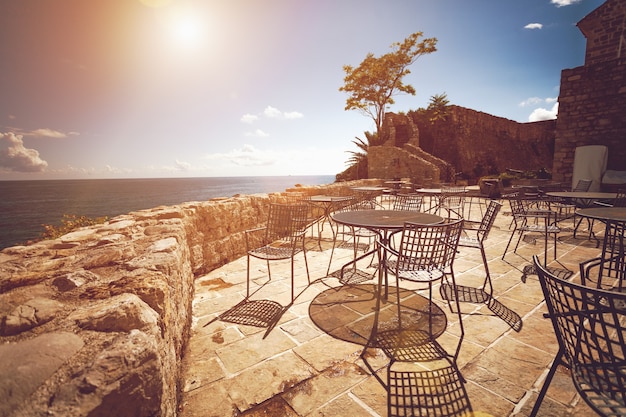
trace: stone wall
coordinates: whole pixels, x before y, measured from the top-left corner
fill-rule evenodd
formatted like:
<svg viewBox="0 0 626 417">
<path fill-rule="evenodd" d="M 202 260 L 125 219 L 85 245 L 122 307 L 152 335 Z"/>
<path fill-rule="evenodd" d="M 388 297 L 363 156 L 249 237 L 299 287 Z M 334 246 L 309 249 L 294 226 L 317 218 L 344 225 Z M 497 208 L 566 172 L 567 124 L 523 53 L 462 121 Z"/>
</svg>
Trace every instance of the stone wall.
<svg viewBox="0 0 626 417">
<path fill-rule="evenodd" d="M 189 336 L 192 316 L 193 282 L 196 277 L 245 255 L 244 231 L 256 227 L 266 219 L 270 201 L 285 202 L 290 198 L 284 193 L 236 197 L 143 210 L 114 218 L 104 224 L 80 229 L 54 240 L 44 241 L 28 246 L 18 246 L 0 250 L 0 416 L 175 416 L 177 412 L 182 356 Z M 304 194 L 345 193 L 348 186 L 380 183 L 374 180 L 313 187 L 299 187 L 289 190 Z"/>
<path fill-rule="evenodd" d="M 554 149 L 555 120 L 529 123 L 521 123 L 462 107 L 451 105 L 447 120 L 431 124 L 425 114 L 414 112 L 409 113 L 419 129 L 422 149 L 450 163 L 455 171 L 471 178 L 478 178 L 485 175 L 503 172 L 507 169 L 526 170 L 551 169 Z"/>
<path fill-rule="evenodd" d="M 622 171 L 626 170 L 626 66 L 624 58 L 626 51 L 623 23 L 626 18 L 626 3 L 622 0 L 609 0 L 580 21 L 578 25 L 587 39 L 585 66 L 562 70 L 559 103 L 559 111 L 556 129 L 554 164 L 554 177 L 557 181 L 568 182 L 572 181 L 575 148 L 579 146 L 594 145 L 605 145 L 609 149 L 607 169 Z"/>
</svg>

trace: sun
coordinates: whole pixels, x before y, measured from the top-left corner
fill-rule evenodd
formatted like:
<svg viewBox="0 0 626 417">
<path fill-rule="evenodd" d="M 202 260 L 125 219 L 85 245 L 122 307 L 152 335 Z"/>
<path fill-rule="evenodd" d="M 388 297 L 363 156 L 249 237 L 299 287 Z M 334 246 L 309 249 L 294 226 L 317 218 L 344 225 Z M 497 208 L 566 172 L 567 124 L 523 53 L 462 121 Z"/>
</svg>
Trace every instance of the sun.
<svg viewBox="0 0 626 417">
<path fill-rule="evenodd" d="M 173 12 L 168 25 L 168 31 L 169 31 L 173 41 L 180 46 L 189 48 L 199 46 L 204 41 L 206 34 L 206 24 L 198 15 L 186 10 Z"/>
</svg>

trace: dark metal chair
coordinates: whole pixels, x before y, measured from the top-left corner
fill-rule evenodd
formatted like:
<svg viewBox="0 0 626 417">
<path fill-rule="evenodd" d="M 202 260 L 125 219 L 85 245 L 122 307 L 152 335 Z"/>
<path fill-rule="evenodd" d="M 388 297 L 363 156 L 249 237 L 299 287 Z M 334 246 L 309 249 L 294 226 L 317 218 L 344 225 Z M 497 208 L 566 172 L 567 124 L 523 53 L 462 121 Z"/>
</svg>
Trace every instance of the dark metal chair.
<svg viewBox="0 0 626 417">
<path fill-rule="evenodd" d="M 481 253 L 486 276 L 482 286 L 481 290 L 487 297 L 486 301 L 492 297 L 493 291 L 491 279 L 486 255 L 483 242 L 487 239 L 498 213 L 503 205 L 499 202 L 491 200 L 479 225 L 473 222 L 464 222 L 463 234 L 460 237 L 458 246 L 462 247 L 478 249 Z"/>
<path fill-rule="evenodd" d="M 427 284 L 429 289 L 428 300 L 424 300 L 426 305 L 416 308 L 414 299 L 401 294 L 398 281 L 396 288 L 397 316 L 389 317 L 390 311 L 385 312 L 386 321 L 379 330 L 380 301 L 382 290 L 379 289 L 375 316 L 369 341 L 361 355 L 363 361 L 388 393 L 388 416 L 464 416 L 473 411 L 464 386 L 465 381 L 459 371 L 456 363 L 464 333 L 458 301 L 456 307 L 461 332 L 456 350 L 453 354 L 446 351 L 435 339 L 444 331 L 447 321 L 444 312 L 433 305 L 432 288 L 434 283 L 445 279 L 455 289 L 454 271 L 452 267 L 463 225 L 463 220 L 456 220 L 449 223 L 430 225 L 406 223 L 401 231 L 396 233 L 401 234 L 397 248 L 393 244 L 380 246 L 389 256 L 385 263 L 387 270 L 401 280 Z M 386 370 L 386 382 L 382 379 L 369 363 L 366 351 L 368 347 L 380 347 L 390 360 Z M 416 321 L 413 316 L 421 316 L 418 326 L 407 324 Z"/>
<path fill-rule="evenodd" d="M 602 289 L 608 289 L 622 291 L 626 286 L 626 263 L 624 241 L 624 233 L 626 228 L 626 224 L 622 222 L 615 222 L 607 221 L 603 241 L 602 250 L 600 256 L 586 261 L 580 264 L 580 274 L 583 285 L 589 285 L 588 283 L 595 283 L 596 287 Z"/>
<path fill-rule="evenodd" d="M 463 218 L 465 197 L 465 186 L 447 186 L 443 185 L 441 190 L 441 194 L 439 196 L 439 208 L 446 210 L 448 219 L 454 218 L 458 219 Z M 451 217 L 453 213 L 456 217 Z"/>
<path fill-rule="evenodd" d="M 535 255 L 533 260 L 545 298 L 548 311 L 546 316 L 551 319 L 559 346 L 558 351 L 530 415 L 536 417 L 558 365 L 564 365 L 569 369 L 575 388 L 586 403 L 597 413 L 602 416 L 626 416 L 626 327 L 626 294 L 615 291 L 607 291 L 588 287 L 561 279 L 544 268 Z"/>
<path fill-rule="evenodd" d="M 423 199 L 422 195 L 414 194 L 398 194 L 394 196 L 393 206 L 393 210 L 410 211 L 420 211 L 422 205 Z"/>
<path fill-rule="evenodd" d="M 293 205 L 272 203 L 270 207 L 266 226 L 245 231 L 245 237 L 247 256 L 247 275 L 246 298 L 250 298 L 250 266 L 251 258 L 263 259 L 267 262 L 269 281 L 271 278 L 270 261 L 291 259 L 291 301 L 294 301 L 294 257 L 302 251 L 304 258 L 308 282 L 310 278 L 305 245 L 305 235 L 308 222 L 308 206 L 304 204 Z"/>
<path fill-rule="evenodd" d="M 539 233 L 544 235 L 544 265 L 547 261 L 547 257 L 548 235 L 554 235 L 554 256 L 556 259 L 557 249 L 557 235 L 562 230 L 552 221 L 554 213 L 550 210 L 532 210 L 528 209 L 521 199 L 515 198 L 511 198 L 509 201 L 511 207 L 514 227 L 506 247 L 502 256 L 503 261 L 514 236 L 517 232 L 519 236 L 513 252 L 516 253 L 518 247 L 523 235 L 527 233 Z"/>
<path fill-rule="evenodd" d="M 463 226 L 463 219 L 447 223 L 432 225 L 426 225 L 411 223 L 406 223 L 402 229 L 399 243 L 397 248 L 392 245 L 386 246 L 381 244 L 381 250 L 386 251 L 389 256 L 385 263 L 388 271 L 397 277 L 398 283 L 396 287 L 398 318 L 398 328 L 390 332 L 402 332 L 402 312 L 401 307 L 399 281 L 404 280 L 428 285 L 429 294 L 428 298 L 431 303 L 433 299 L 432 288 L 434 283 L 441 280 L 443 284 L 451 285 L 452 289 L 456 292 L 456 284 L 453 268 L 453 264 Z M 457 358 L 464 335 L 464 329 L 462 321 L 459 300 L 455 300 L 447 300 L 453 312 L 452 301 L 456 304 L 460 330 L 460 335 L 456 351 L 451 357 Z M 434 341 L 432 315 L 428 314 L 428 334 L 423 338 L 425 343 Z M 376 335 L 377 343 L 384 345 L 384 339 L 390 336 L 386 331 Z M 393 355 L 391 350 L 386 353 Z"/>
</svg>

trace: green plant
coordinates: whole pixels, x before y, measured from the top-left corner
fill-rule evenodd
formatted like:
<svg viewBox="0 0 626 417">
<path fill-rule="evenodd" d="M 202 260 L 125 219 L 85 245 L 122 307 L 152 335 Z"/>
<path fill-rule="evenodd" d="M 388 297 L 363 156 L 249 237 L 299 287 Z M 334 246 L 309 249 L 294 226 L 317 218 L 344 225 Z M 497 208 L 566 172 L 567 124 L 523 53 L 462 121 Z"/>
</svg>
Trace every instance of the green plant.
<svg viewBox="0 0 626 417">
<path fill-rule="evenodd" d="M 82 227 L 96 225 L 104 222 L 108 220 L 107 216 L 96 218 L 90 218 L 86 216 L 79 216 L 71 214 L 64 214 L 59 226 L 44 224 L 41 226 L 45 229 L 40 235 L 39 240 L 55 239 Z"/>
</svg>

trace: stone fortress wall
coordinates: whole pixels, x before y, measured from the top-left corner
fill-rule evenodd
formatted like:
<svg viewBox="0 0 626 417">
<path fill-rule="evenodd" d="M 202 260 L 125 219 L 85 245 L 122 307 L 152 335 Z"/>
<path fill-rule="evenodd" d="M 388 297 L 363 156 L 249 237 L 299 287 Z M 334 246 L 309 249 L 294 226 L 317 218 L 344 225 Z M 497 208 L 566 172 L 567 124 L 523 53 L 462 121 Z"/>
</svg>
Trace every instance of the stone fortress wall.
<svg viewBox="0 0 626 417">
<path fill-rule="evenodd" d="M 287 192 L 232 197 L 139 211 L 116 217 L 103 224 L 80 229 L 54 240 L 44 241 L 28 246 L 17 246 L 0 250 L 0 416 L 176 416 L 177 410 L 182 358 L 191 328 L 194 278 L 245 255 L 245 230 L 257 227 L 266 219 L 270 201 L 286 202 Z M 298 187 L 288 190 L 310 195 L 345 192 L 346 186 L 378 184 L 374 179 L 311 187 Z"/>
</svg>

